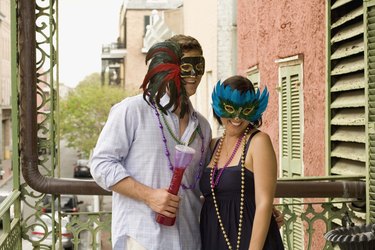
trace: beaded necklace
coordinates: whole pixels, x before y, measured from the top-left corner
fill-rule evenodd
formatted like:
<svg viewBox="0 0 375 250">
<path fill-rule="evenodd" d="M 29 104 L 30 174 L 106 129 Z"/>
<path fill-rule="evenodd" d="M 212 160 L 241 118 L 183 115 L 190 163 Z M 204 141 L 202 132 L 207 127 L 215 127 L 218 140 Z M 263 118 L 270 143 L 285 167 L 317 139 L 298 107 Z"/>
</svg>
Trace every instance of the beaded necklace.
<svg viewBox="0 0 375 250">
<path fill-rule="evenodd" d="M 243 144 L 243 151 L 241 157 L 241 178 L 240 209 L 239 213 L 240 211 L 238 226 L 237 240 L 236 249 L 238 250 L 240 246 L 241 235 L 242 229 L 243 211 L 244 205 L 245 178 L 245 165 L 246 143 L 246 137 L 248 133 L 249 129 L 249 127 L 247 127 L 245 131 L 243 136 L 241 137 L 241 141 L 244 137 Z M 214 191 L 214 185 L 213 180 L 214 168 L 212 168 L 211 171 L 210 176 L 210 180 L 213 203 L 214 203 L 216 214 L 217 215 L 219 224 L 225 240 L 229 249 L 232 250 L 232 247 L 227 234 L 226 233 L 220 214 Z M 214 165 L 217 165 L 217 162 L 220 156 L 221 149 L 221 147 L 219 151 L 219 148 L 216 153 L 216 155 L 214 159 Z"/>
<path fill-rule="evenodd" d="M 201 148 L 201 154 L 199 163 L 199 167 L 196 173 L 195 174 L 195 179 L 194 183 L 187 186 L 186 185 L 182 183 L 181 186 L 184 189 L 194 189 L 202 174 L 203 163 L 204 153 L 204 137 L 199 124 L 198 124 L 197 128 L 195 131 L 199 134 L 202 141 Z M 164 146 L 165 156 L 167 157 L 169 169 L 173 172 L 174 167 L 170 158 L 170 153 L 168 148 L 167 141 L 164 131 L 164 128 L 162 123 L 160 119 L 160 114 L 157 109 L 153 103 L 151 103 L 151 107 L 153 108 L 159 124 L 159 128 L 161 132 L 163 140 Z M 177 144 L 178 143 L 181 144 L 185 144 L 178 140 Z"/>
<path fill-rule="evenodd" d="M 158 112 L 161 116 L 165 125 L 166 125 L 168 131 L 171 136 L 177 143 L 182 145 L 186 143 L 181 142 L 178 138 L 173 132 L 168 123 L 165 117 L 163 112 L 160 112 L 160 109 L 158 109 Z M 194 140 L 196 136 L 197 130 L 197 128 L 193 133 L 191 137 L 190 138 L 188 145 L 190 145 Z"/>
<path fill-rule="evenodd" d="M 239 147 L 241 142 L 245 135 L 245 134 L 238 138 L 234 149 L 230 157 L 225 164 L 220 170 L 218 170 L 218 162 L 220 154 L 225 136 L 225 130 L 219 142 L 218 148 L 215 155 L 214 161 L 213 172 L 214 177 L 216 173 L 216 171 L 220 171 L 218 173 L 217 177 L 212 180 L 211 184 L 215 186 L 217 186 L 218 183 L 223 172 L 228 166 L 234 157 Z"/>
</svg>

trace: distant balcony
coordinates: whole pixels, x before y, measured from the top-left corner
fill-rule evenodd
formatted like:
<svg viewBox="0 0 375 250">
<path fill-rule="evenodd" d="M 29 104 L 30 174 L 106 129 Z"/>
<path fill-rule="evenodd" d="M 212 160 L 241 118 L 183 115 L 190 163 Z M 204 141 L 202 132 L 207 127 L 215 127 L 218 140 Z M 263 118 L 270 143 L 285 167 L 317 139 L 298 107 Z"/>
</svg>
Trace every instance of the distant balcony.
<svg viewBox="0 0 375 250">
<path fill-rule="evenodd" d="M 152 18 L 156 20 L 151 24 L 146 27 L 146 32 L 143 40 L 143 44 L 142 53 L 147 53 L 150 47 L 154 44 L 165 40 L 171 37 L 175 34 L 168 26 L 162 18 Z M 157 11 L 156 13 L 153 15 L 157 15 Z"/>
<path fill-rule="evenodd" d="M 124 43 L 110 43 L 112 44 L 107 44 L 102 46 L 102 50 L 101 59 L 103 60 L 122 59 L 124 58 L 126 54 L 126 50 L 125 45 Z"/>
</svg>

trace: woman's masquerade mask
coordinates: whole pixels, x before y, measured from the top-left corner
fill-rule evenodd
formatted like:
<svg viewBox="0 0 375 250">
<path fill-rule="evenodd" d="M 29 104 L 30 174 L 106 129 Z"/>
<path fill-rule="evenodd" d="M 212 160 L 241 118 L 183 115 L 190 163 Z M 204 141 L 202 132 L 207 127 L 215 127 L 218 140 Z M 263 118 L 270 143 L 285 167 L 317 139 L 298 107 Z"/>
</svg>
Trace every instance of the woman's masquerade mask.
<svg viewBox="0 0 375 250">
<path fill-rule="evenodd" d="M 267 106 L 268 102 L 269 93 L 266 87 L 262 92 L 258 90 L 254 92 L 248 91 L 241 93 L 237 90 L 231 88 L 229 85 L 225 86 L 219 80 L 216 85 L 212 94 L 212 106 L 215 113 L 220 117 L 231 119 L 237 118 L 246 120 L 250 122 L 255 122 L 260 119 Z"/>
</svg>

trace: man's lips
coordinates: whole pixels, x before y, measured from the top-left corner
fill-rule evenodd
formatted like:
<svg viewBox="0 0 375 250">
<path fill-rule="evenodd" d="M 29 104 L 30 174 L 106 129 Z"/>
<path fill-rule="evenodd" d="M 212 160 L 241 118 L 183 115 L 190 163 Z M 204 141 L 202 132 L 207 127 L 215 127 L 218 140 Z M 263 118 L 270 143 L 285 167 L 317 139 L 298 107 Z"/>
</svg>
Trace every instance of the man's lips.
<svg viewBox="0 0 375 250">
<path fill-rule="evenodd" d="M 185 84 L 195 84 L 196 82 L 196 80 L 195 79 L 189 80 L 186 79 L 184 80 Z"/>
</svg>

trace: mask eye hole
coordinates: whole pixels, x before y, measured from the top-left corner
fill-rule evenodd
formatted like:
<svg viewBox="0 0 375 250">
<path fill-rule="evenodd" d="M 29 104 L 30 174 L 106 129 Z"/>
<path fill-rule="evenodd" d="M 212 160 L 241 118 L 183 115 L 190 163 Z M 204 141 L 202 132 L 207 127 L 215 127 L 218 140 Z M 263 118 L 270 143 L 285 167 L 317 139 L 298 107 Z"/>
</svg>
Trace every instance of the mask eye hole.
<svg viewBox="0 0 375 250">
<path fill-rule="evenodd" d="M 231 114 L 233 114 L 235 112 L 234 108 L 230 105 L 224 104 L 225 111 Z"/>
<path fill-rule="evenodd" d="M 190 64 L 184 63 L 186 64 L 181 64 L 180 67 L 181 71 L 186 72 L 190 72 L 191 70 L 192 72 L 193 66 Z"/>
<path fill-rule="evenodd" d="M 204 63 L 200 63 L 196 65 L 196 70 L 202 72 L 204 67 L 203 64 Z"/>
<path fill-rule="evenodd" d="M 253 110 L 253 106 L 252 108 L 245 108 L 242 112 L 245 116 L 249 115 Z"/>
</svg>

